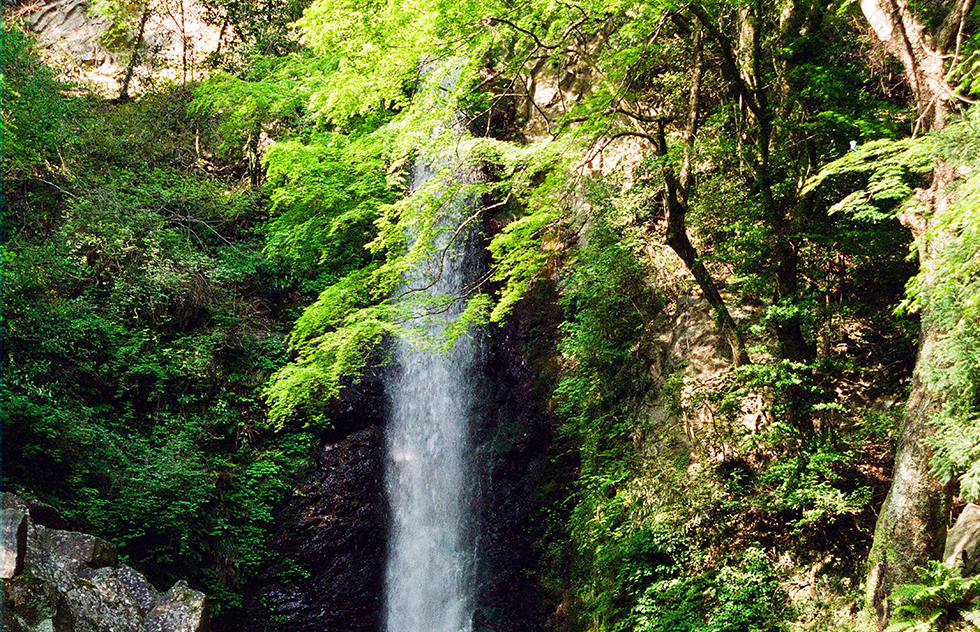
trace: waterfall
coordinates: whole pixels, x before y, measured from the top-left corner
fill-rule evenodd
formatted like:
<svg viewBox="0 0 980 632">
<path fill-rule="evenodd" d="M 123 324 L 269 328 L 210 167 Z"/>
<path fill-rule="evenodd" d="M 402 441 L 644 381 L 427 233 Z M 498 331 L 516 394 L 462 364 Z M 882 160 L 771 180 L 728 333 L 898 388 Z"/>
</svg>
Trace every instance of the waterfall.
<svg viewBox="0 0 980 632">
<path fill-rule="evenodd" d="M 469 423 L 475 400 L 471 382 L 479 352 L 478 343 L 464 335 L 449 353 L 430 352 L 404 341 L 395 342 L 395 367 L 385 382 L 391 410 L 386 433 L 388 459 L 385 479 L 391 514 L 385 593 L 385 632 L 468 632 L 472 626 L 474 571 L 471 440 Z M 428 287 L 432 295 L 461 294 L 472 266 L 471 239 L 462 238 L 460 255 L 442 257 L 405 279 L 406 287 Z M 447 312 L 428 317 L 424 325 L 429 335 L 437 335 L 444 323 L 459 313 L 458 305 Z M 421 164 L 413 172 L 412 189 L 419 187 L 434 174 Z"/>
</svg>

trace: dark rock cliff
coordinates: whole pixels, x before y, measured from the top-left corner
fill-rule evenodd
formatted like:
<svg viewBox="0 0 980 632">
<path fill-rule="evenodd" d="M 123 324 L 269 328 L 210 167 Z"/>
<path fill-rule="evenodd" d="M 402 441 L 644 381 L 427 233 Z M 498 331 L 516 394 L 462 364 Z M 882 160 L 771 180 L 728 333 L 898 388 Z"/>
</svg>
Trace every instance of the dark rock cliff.
<svg viewBox="0 0 980 632">
<path fill-rule="evenodd" d="M 266 568 L 246 591 L 246 620 L 242 626 L 251 630 L 302 631 L 325 630 L 372 632 L 379 629 L 385 552 L 385 508 L 383 494 L 383 391 L 379 376 L 372 376 L 347 391 L 343 399 L 335 405 L 333 417 L 338 430 L 328 434 L 310 475 L 294 489 L 292 498 L 278 516 L 279 527 L 270 544 L 273 557 Z"/>
<path fill-rule="evenodd" d="M 491 331 L 492 342 L 485 369 L 486 382 L 478 434 L 480 463 L 480 531 L 478 545 L 479 583 L 473 629 L 497 632 L 529 632 L 542 629 L 549 613 L 536 573 L 538 553 L 535 547 L 544 527 L 540 517 L 547 498 L 541 486 L 554 481 L 549 451 L 554 441 L 554 420 L 546 410 L 546 401 L 557 377 L 554 344 L 559 313 L 551 283 L 542 283 L 505 326 Z"/>
<path fill-rule="evenodd" d="M 323 631 L 378 632 L 382 624 L 387 511 L 384 495 L 384 437 L 385 399 L 380 372 L 348 390 L 331 415 L 338 429 L 326 436 L 312 472 L 294 490 L 292 498 L 278 516 L 280 526 L 270 545 L 274 558 L 246 591 L 246 618 L 240 627 L 254 631 Z M 555 371 L 553 347 L 557 317 L 552 286 L 542 283 L 531 306 L 516 314 L 505 327 L 490 329 L 490 343 L 483 361 L 475 433 L 478 470 L 477 492 L 481 511 L 478 539 L 478 587 L 474 629 L 501 632 L 528 632 L 541 629 L 547 614 L 535 575 L 541 476 L 553 437 L 552 420 L 546 412 L 544 399 L 550 392 Z"/>
</svg>

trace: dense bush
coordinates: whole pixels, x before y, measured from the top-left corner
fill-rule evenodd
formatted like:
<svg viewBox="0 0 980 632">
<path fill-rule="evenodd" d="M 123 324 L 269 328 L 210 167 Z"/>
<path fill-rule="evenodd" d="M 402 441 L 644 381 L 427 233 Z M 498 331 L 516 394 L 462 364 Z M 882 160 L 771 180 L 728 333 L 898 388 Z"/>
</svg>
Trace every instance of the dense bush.
<svg viewBox="0 0 980 632">
<path fill-rule="evenodd" d="M 262 255 L 265 200 L 233 178 L 219 178 L 213 173 L 236 174 L 236 166 L 214 163 L 215 123 L 208 116 L 189 113 L 190 90 L 180 86 L 165 87 L 121 105 L 92 99 L 59 83 L 33 52 L 30 40 L 5 25 L 3 375 L 4 484 L 59 506 L 74 528 L 104 536 L 119 545 L 123 558 L 163 586 L 182 576 L 215 597 L 218 614 L 240 603 L 239 586 L 260 564 L 274 511 L 304 468 L 315 439 L 300 430 L 273 438 L 263 431 L 262 385 L 286 360 L 285 340 L 300 294 L 294 273 Z"/>
</svg>

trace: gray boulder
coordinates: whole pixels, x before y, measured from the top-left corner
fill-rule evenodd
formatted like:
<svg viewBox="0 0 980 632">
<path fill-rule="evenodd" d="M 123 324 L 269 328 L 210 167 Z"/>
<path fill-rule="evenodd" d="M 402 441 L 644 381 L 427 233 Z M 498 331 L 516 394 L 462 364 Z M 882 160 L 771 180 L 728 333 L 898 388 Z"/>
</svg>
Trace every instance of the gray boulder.
<svg viewBox="0 0 980 632">
<path fill-rule="evenodd" d="M 29 513 L 29 508 L 26 501 L 13 493 L 4 491 L 0 496 L 0 503 L 3 509 L 19 509 Z"/>
<path fill-rule="evenodd" d="M 969 503 L 960 514 L 953 527 L 948 530 L 943 558 L 948 566 L 953 567 L 961 563 L 963 576 L 971 575 L 976 569 L 980 560 L 980 505 Z"/>
<path fill-rule="evenodd" d="M 119 567 L 117 551 L 113 545 L 95 536 L 36 524 L 32 519 L 30 501 L 3 493 L 3 631 L 8 632 L 196 632 L 205 632 L 209 626 L 207 601 L 204 594 L 190 589 L 184 581 L 178 582 L 163 598 L 139 572 L 127 566 Z M 55 509 L 45 506 L 56 514 L 42 508 L 39 513 L 50 523 L 61 524 Z"/>
<path fill-rule="evenodd" d="M 85 571 L 78 577 L 59 571 L 52 573 L 52 579 L 24 572 L 4 584 L 4 614 L 3 629 L 18 632 L 146 632 L 146 627 L 137 604 L 118 577 L 118 569 L 106 568 Z"/>
<path fill-rule="evenodd" d="M 75 621 L 65 595 L 50 581 L 32 574 L 19 574 L 15 578 L 3 580 L 3 605 L 2 628 L 5 632 L 75 632 Z"/>
<path fill-rule="evenodd" d="M 28 514 L 18 509 L 3 509 L 0 515 L 0 579 L 11 579 L 22 570 L 27 546 L 27 533 L 29 518 Z"/>
<path fill-rule="evenodd" d="M 128 593 L 134 600 L 138 606 L 141 614 L 144 618 L 160 603 L 162 598 L 160 593 L 155 589 L 145 577 L 130 567 L 123 564 L 118 570 L 117 576 L 124 585 Z"/>
<path fill-rule="evenodd" d="M 145 632 L 146 628 L 138 605 L 118 576 L 118 568 L 104 567 L 93 570 L 87 570 L 74 578 L 70 585 L 65 586 L 68 605 L 76 620 L 76 629 L 94 632 Z"/>
<path fill-rule="evenodd" d="M 92 569 L 118 566 L 118 555 L 114 546 L 101 538 L 83 533 L 42 527 L 38 529 L 38 545 L 42 553 L 47 555 L 50 562 L 68 573 L 76 574 L 86 568 Z"/>
<path fill-rule="evenodd" d="M 209 617 L 206 599 L 204 594 L 190 589 L 184 581 L 180 580 L 168 592 L 163 599 L 149 614 L 146 618 L 146 632 L 206 632 L 209 628 Z"/>
<path fill-rule="evenodd" d="M 34 524 L 57 529 L 68 529 L 68 523 L 55 507 L 32 498 L 23 498 L 10 492 L 2 492 L 2 509 L 19 509 L 30 515 L 30 519 Z"/>
</svg>

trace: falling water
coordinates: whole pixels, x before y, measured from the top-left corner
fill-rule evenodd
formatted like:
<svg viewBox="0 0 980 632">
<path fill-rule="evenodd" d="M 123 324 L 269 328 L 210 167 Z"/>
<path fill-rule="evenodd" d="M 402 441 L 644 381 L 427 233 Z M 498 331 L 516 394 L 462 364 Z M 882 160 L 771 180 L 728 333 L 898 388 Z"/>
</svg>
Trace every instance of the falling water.
<svg viewBox="0 0 980 632">
<path fill-rule="evenodd" d="M 474 398 L 470 380 L 479 350 L 476 341 L 463 336 L 449 353 L 426 351 L 406 342 L 396 342 L 397 369 L 389 376 L 386 387 L 391 409 L 387 432 L 388 465 L 386 483 L 392 518 L 386 577 L 385 614 L 386 632 L 468 632 L 471 628 L 474 558 L 472 535 L 470 437 L 469 422 Z M 433 295 L 459 294 L 467 280 L 467 255 L 447 256 L 405 280 L 408 287 L 429 287 Z M 431 336 L 439 333 L 442 323 L 459 313 L 453 309 L 432 318 L 424 325 Z M 431 171 L 420 165 L 413 174 L 413 189 L 432 176 Z"/>
</svg>

